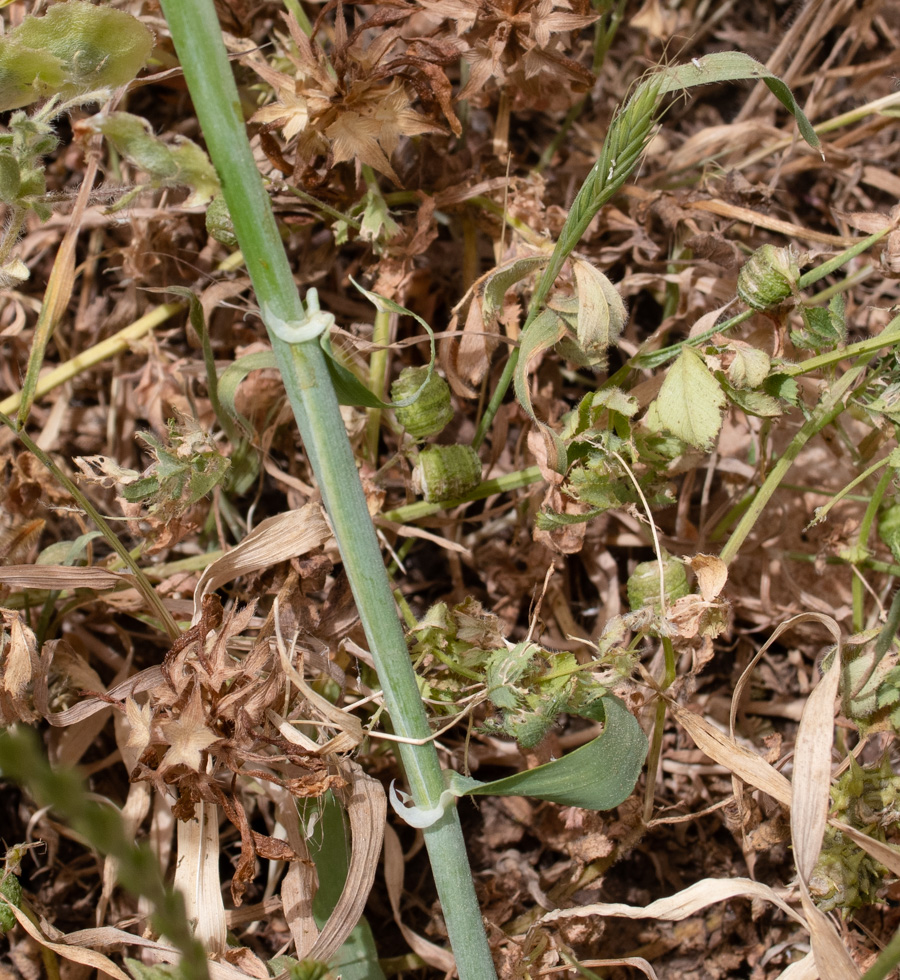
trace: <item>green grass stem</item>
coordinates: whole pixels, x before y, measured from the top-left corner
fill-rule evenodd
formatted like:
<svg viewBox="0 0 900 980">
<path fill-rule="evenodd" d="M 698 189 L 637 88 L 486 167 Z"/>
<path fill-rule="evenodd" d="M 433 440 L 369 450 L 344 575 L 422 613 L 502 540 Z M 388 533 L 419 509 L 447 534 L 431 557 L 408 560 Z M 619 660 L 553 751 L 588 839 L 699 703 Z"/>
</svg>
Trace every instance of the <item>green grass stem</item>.
<svg viewBox="0 0 900 980">
<path fill-rule="evenodd" d="M 270 338 L 308 458 L 313 466 L 369 643 L 394 730 L 407 739 L 428 739 L 431 734 L 354 458 L 322 351 L 315 339 L 289 345 L 270 328 Z M 208 148 L 219 177 L 258 302 L 271 321 L 297 325 L 306 319 L 274 216 L 248 142 L 239 99 L 212 0 L 163 0 L 162 4 Z M 424 835 L 461 980 L 491 980 L 495 972 L 475 894 L 456 808 L 450 808 Z M 423 744 L 399 743 L 398 748 L 416 806 L 435 807 L 445 786 L 436 750 L 430 741 Z"/>
<path fill-rule="evenodd" d="M 549 261 L 540 278 L 532 297 L 523 331 L 527 330 L 540 312 L 563 266 L 601 207 L 617 193 L 636 167 L 651 137 L 659 114 L 662 80 L 659 76 L 652 76 L 638 86 L 631 99 L 617 113 L 611 124 L 599 156 L 575 198 Z M 481 445 L 505 396 L 512 381 L 518 361 L 519 349 L 515 348 L 511 353 L 478 426 L 474 441 L 476 447 Z"/>
</svg>

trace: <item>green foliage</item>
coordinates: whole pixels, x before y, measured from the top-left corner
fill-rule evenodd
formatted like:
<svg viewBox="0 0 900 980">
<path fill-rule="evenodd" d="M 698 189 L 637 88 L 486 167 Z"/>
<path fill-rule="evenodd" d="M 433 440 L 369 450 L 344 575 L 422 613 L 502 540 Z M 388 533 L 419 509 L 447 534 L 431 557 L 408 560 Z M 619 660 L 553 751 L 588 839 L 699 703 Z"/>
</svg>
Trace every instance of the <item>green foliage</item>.
<svg viewBox="0 0 900 980">
<path fill-rule="evenodd" d="M 891 726 L 900 733 L 900 667 L 895 666 L 886 673 L 877 691 L 877 705 L 879 709 L 889 708 L 889 719 Z"/>
<path fill-rule="evenodd" d="M 224 197 L 220 194 L 213 197 L 207 208 L 205 222 L 207 231 L 214 239 L 227 248 L 234 249 L 239 245 L 234 230 L 234 226 Z"/>
<path fill-rule="evenodd" d="M 845 343 L 847 338 L 847 330 L 845 318 L 843 294 L 838 293 L 830 300 L 828 308 L 814 307 L 803 307 L 801 311 L 805 329 L 791 331 L 790 338 L 795 347 L 813 350 L 818 353 L 833 349 Z"/>
<path fill-rule="evenodd" d="M 636 719 L 619 699 L 607 694 L 594 702 L 586 716 L 604 723 L 604 731 L 600 736 L 561 758 L 541 766 L 501 779 L 486 783 L 455 773 L 447 774 L 450 788 L 456 796 L 497 795 L 522 795 L 566 805 L 601 811 L 611 809 L 624 801 L 633 790 L 647 754 L 648 741 Z"/>
<path fill-rule="evenodd" d="M 50 216 L 50 208 L 43 200 L 46 190 L 42 158 L 54 150 L 58 142 L 52 123 L 41 115 L 29 116 L 19 110 L 11 116 L 7 132 L 0 134 L 0 157 L 2 161 L 2 199 L 5 204 L 33 210 L 42 221 Z"/>
<path fill-rule="evenodd" d="M 878 524 L 878 534 L 883 543 L 889 547 L 896 562 L 900 563 L 900 503 L 892 503 L 880 514 Z"/>
<path fill-rule="evenodd" d="M 886 868 L 838 830 L 828 826 L 820 857 L 809 883 L 812 896 L 823 911 L 839 909 L 844 913 L 876 901 L 878 890 L 888 872 Z M 861 767 L 851 754 L 849 766 L 831 788 L 833 816 L 885 844 L 887 833 L 895 831 L 900 820 L 900 776 L 895 773 L 887 755 L 877 766 Z"/>
<path fill-rule="evenodd" d="M 327 964 L 310 960 L 299 961 L 289 956 L 278 956 L 269 961 L 269 965 L 276 975 L 286 971 L 290 980 L 333 980 L 334 976 Z M 373 980 L 377 975 L 373 974 Z"/>
<path fill-rule="evenodd" d="M 658 613 L 662 612 L 660 605 L 660 566 L 657 560 L 638 563 L 627 582 L 627 592 L 630 607 L 633 613 L 648 606 Z M 684 563 L 669 555 L 663 554 L 663 585 L 666 604 L 671 604 L 690 592 Z"/>
<path fill-rule="evenodd" d="M 23 22 L 0 39 L 0 110 L 15 109 L 52 96 L 76 102 L 90 94 L 90 101 L 98 101 L 98 90 L 115 88 L 131 81 L 149 59 L 154 41 L 152 32 L 128 13 L 108 7 L 73 1 L 54 4 L 43 17 L 27 16 Z"/>
<path fill-rule="evenodd" d="M 737 283 L 737 292 L 740 299 L 753 309 L 760 311 L 774 309 L 796 295 L 800 274 L 798 256 L 792 247 L 779 248 L 767 243 L 755 251 L 739 272 Z"/>
<path fill-rule="evenodd" d="M 19 879 L 11 868 L 7 859 L 0 881 L 0 917 L 0 934 L 4 933 L 15 927 L 17 921 L 9 906 L 21 907 L 22 897 L 22 891 Z"/>
<path fill-rule="evenodd" d="M 137 980 L 183 980 L 184 974 L 178 965 L 161 963 L 147 963 L 125 956 L 124 961 L 130 974 Z"/>
<path fill-rule="evenodd" d="M 722 411 L 726 400 L 721 388 L 705 364 L 700 353 L 690 347 L 685 347 L 666 375 L 658 396 L 650 406 L 644 421 L 650 432 L 668 432 L 689 445 L 701 449 L 710 449 L 721 427 Z"/>
<path fill-rule="evenodd" d="M 485 730 L 515 738 L 524 748 L 532 747 L 540 742 L 562 713 L 595 719 L 599 711 L 602 719 L 601 699 L 609 693 L 571 653 L 546 651 L 533 642 L 510 644 L 503 638 L 497 618 L 484 612 L 478 603 L 471 598 L 451 608 L 442 602 L 432 607 L 413 632 L 413 652 L 419 661 L 419 672 L 426 686 L 423 694 L 430 699 L 452 703 L 456 700 L 465 681 L 481 684 L 494 713 L 485 723 Z"/>
<path fill-rule="evenodd" d="M 404 368 L 391 386 L 391 399 L 396 403 L 405 401 L 412 396 L 416 399 L 407 405 L 399 405 L 395 410 L 397 420 L 415 440 L 420 440 L 439 433 L 452 419 L 454 414 L 451 402 L 450 387 L 442 377 L 429 371 L 427 366 Z"/>
<path fill-rule="evenodd" d="M 104 136 L 123 157 L 150 176 L 152 187 L 189 187 L 193 192 L 184 206 L 205 205 L 219 193 L 218 177 L 205 152 L 195 142 L 177 135 L 171 145 L 154 135 L 148 122 L 141 117 L 124 112 L 103 112 L 86 121 L 84 125 Z M 119 202 L 120 208 L 130 197 Z"/>
<path fill-rule="evenodd" d="M 149 448 L 155 460 L 142 477 L 123 486 L 122 493 L 126 501 L 148 503 L 150 514 L 170 520 L 182 514 L 221 483 L 230 465 L 229 459 L 221 454 L 195 420 L 183 417 L 179 420 L 169 420 L 168 446 L 146 431 L 138 436 Z"/>
<path fill-rule="evenodd" d="M 437 502 L 458 499 L 476 487 L 481 480 L 482 466 L 478 453 L 470 445 L 432 445 L 419 452 L 412 478 L 414 489 L 422 494 L 426 502 Z"/>
</svg>

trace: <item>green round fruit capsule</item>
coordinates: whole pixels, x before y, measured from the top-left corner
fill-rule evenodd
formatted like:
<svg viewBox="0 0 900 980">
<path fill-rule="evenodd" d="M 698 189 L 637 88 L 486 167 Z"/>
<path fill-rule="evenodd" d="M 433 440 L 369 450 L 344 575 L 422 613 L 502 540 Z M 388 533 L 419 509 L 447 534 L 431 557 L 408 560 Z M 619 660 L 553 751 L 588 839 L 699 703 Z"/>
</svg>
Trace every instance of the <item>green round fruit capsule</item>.
<svg viewBox="0 0 900 980">
<path fill-rule="evenodd" d="M 635 611 L 651 605 L 656 612 L 660 612 L 660 584 L 659 563 L 655 560 L 638 563 L 627 583 L 627 590 L 630 608 Z M 689 590 L 686 572 L 684 564 L 671 556 L 663 556 L 665 595 L 667 605 L 688 594 Z"/>
<path fill-rule="evenodd" d="M 762 311 L 775 308 L 795 294 L 800 276 L 798 254 L 791 247 L 779 248 L 768 243 L 754 252 L 738 273 L 737 292 L 742 301 L 753 309 Z"/>
<path fill-rule="evenodd" d="M 431 446 L 421 451 L 412 475 L 414 491 L 422 494 L 426 502 L 433 503 L 460 498 L 479 484 L 481 477 L 481 462 L 475 450 L 470 445 L 452 445 L 448 446 Z"/>
<path fill-rule="evenodd" d="M 453 418 L 450 388 L 446 381 L 435 373 L 428 377 L 428 367 L 412 367 L 404 369 L 391 386 L 391 397 L 393 402 L 400 402 L 420 391 L 414 402 L 408 405 L 395 407 L 395 413 L 398 421 L 414 439 L 420 440 L 439 433 Z"/>
</svg>

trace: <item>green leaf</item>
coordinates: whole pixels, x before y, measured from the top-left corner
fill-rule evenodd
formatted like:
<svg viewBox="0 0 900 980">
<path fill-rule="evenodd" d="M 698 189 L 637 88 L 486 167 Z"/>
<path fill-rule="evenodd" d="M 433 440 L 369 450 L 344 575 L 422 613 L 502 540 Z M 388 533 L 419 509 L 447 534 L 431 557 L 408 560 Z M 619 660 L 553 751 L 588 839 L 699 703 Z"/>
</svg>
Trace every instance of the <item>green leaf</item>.
<svg viewBox="0 0 900 980">
<path fill-rule="evenodd" d="M 620 699 L 608 694 L 601 701 L 605 714 L 605 729 L 600 736 L 562 758 L 530 770 L 490 782 L 484 783 L 457 773 L 450 774 L 450 790 L 457 796 L 493 795 L 498 796 L 524 796 L 592 810 L 609 810 L 623 802 L 633 791 L 645 759 L 648 747 L 647 738 L 637 721 Z"/>
<path fill-rule="evenodd" d="M 103 135 L 123 157 L 150 176 L 152 185 L 165 187 L 186 186 L 193 191 L 184 206 L 204 205 L 214 198 L 220 189 L 218 178 L 206 153 L 196 144 L 184 137 L 178 137 L 171 146 L 154 134 L 150 125 L 144 118 L 125 112 L 104 113 L 90 117 L 83 125 Z"/>
<path fill-rule="evenodd" d="M 366 203 L 361 221 L 360 232 L 360 237 L 373 243 L 378 251 L 378 245 L 388 242 L 400 232 L 400 227 L 392 217 L 385 199 L 376 186 L 368 188 L 365 199 Z"/>
<path fill-rule="evenodd" d="M 811 123 L 797 104 L 788 86 L 763 65 L 743 52 L 719 52 L 702 56 L 687 63 L 666 69 L 661 91 L 670 92 L 706 84 L 753 78 L 762 80 L 776 97 L 794 117 L 801 135 L 812 148 L 819 149 L 820 143 Z"/>
<path fill-rule="evenodd" d="M 791 376 L 780 372 L 769 376 L 763 383 L 763 390 L 767 393 L 788 403 L 795 406 L 799 404 L 799 387 L 797 381 Z"/>
<path fill-rule="evenodd" d="M 762 391 L 735 387 L 729 384 L 721 371 L 715 373 L 729 399 L 746 413 L 752 415 L 763 418 L 780 416 L 782 412 L 781 406 L 777 399 Z"/>
<path fill-rule="evenodd" d="M 229 365 L 219 378 L 218 385 L 218 394 L 224 411 L 239 424 L 248 436 L 252 436 L 254 431 L 250 421 L 237 411 L 235 404 L 237 390 L 240 385 L 252 371 L 269 369 L 278 370 L 273 351 L 262 351 L 240 357 Z"/>
<path fill-rule="evenodd" d="M 128 13 L 106 6 L 96 6 L 85 1 L 53 4 L 43 17 L 26 17 L 21 24 L 0 39 L 0 111 L 17 108 L 54 95 L 69 99 L 100 89 L 118 87 L 131 81 L 149 59 L 154 41 L 152 32 Z"/>
<path fill-rule="evenodd" d="M 488 274 L 480 287 L 482 320 L 486 325 L 490 324 L 502 309 L 506 292 L 514 285 L 538 269 L 546 265 L 549 259 L 547 255 L 521 257 L 497 268 Z"/>
<path fill-rule="evenodd" d="M 721 427 L 721 415 L 726 399 L 720 386 L 707 368 L 701 355 L 694 349 L 686 346 L 665 377 L 657 399 L 650 406 L 645 419 L 646 427 L 653 432 L 667 431 L 690 445 L 703 449 L 710 449 Z"/>
</svg>

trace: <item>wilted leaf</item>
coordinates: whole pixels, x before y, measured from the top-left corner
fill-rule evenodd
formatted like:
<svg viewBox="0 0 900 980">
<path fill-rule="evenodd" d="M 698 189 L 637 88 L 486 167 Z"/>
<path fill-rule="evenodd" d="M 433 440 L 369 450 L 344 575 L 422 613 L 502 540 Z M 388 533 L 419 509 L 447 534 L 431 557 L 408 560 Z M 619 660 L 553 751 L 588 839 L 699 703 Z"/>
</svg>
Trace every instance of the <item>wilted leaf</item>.
<svg viewBox="0 0 900 980">
<path fill-rule="evenodd" d="M 607 349 L 617 341 L 627 321 L 627 310 L 618 292 L 607 277 L 584 259 L 574 257 L 572 261 L 578 294 L 577 335 L 578 346 L 592 365 L 605 366 Z"/>
<path fill-rule="evenodd" d="M 199 686 L 195 683 L 188 702 L 177 719 L 161 723 L 162 731 L 170 747 L 166 752 L 159 766 L 160 771 L 182 764 L 195 771 L 199 771 L 201 764 L 201 753 L 221 737 L 207 727 Z"/>
<path fill-rule="evenodd" d="M 552 474 L 564 474 L 567 467 L 567 456 L 565 444 L 549 425 L 538 419 L 534 411 L 528 388 L 527 371 L 529 360 L 539 353 L 552 347 L 561 337 L 564 327 L 557 314 L 551 309 L 545 309 L 533 322 L 524 334 L 514 378 L 516 396 L 528 415 L 537 426 L 543 440 L 546 454 L 543 459 L 537 458 L 542 471 L 547 471 L 547 479 L 554 479 Z M 558 477 L 553 482 L 559 482 Z"/>
<path fill-rule="evenodd" d="M 728 575 L 727 566 L 715 555 L 698 554 L 684 559 L 697 577 L 700 590 L 704 600 L 709 602 L 715 600 L 719 595 L 727 580 Z"/>
</svg>

